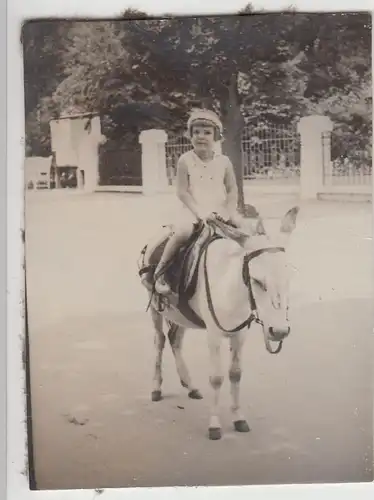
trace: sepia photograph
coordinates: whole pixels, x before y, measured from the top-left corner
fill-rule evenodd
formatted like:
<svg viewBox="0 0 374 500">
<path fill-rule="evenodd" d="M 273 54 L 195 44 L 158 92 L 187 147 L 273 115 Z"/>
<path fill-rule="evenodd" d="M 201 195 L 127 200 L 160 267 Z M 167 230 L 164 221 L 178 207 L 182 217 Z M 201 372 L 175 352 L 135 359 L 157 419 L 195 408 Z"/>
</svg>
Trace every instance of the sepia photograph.
<svg viewBox="0 0 374 500">
<path fill-rule="evenodd" d="M 373 482 L 373 387 L 372 334 L 373 330 L 372 83 L 372 24 L 370 12 L 256 12 L 250 4 L 235 15 L 153 17 L 131 8 L 113 19 L 28 19 L 22 26 L 25 138 L 24 144 L 25 366 L 27 380 L 28 474 L 31 490 L 49 490 L 344 483 Z"/>
</svg>

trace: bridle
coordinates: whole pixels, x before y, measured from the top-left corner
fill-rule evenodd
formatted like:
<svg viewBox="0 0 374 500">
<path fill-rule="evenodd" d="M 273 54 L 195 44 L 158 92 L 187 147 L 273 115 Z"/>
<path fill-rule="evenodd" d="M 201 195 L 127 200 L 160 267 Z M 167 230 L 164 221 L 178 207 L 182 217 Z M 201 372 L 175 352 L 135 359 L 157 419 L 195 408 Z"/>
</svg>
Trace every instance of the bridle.
<svg viewBox="0 0 374 500">
<path fill-rule="evenodd" d="M 235 333 L 240 331 L 246 327 L 250 328 L 251 324 L 254 322 L 262 326 L 264 331 L 264 323 L 259 317 L 255 298 L 253 292 L 251 278 L 248 265 L 250 261 L 265 253 L 272 253 L 285 252 L 285 247 L 265 247 L 245 254 L 243 259 L 242 272 L 243 281 L 248 291 L 249 304 L 251 311 L 249 317 L 239 325 L 232 329 L 227 329 L 223 328 L 218 319 L 214 309 L 209 283 L 207 268 L 207 256 L 209 244 L 205 250 L 204 261 L 204 274 L 207 299 L 209 310 L 217 327 L 226 333 Z M 272 354 L 277 354 L 281 351 L 283 344 L 283 340 L 280 340 L 276 349 L 272 349 L 269 338 L 264 332 L 265 345 L 268 352 Z"/>
</svg>

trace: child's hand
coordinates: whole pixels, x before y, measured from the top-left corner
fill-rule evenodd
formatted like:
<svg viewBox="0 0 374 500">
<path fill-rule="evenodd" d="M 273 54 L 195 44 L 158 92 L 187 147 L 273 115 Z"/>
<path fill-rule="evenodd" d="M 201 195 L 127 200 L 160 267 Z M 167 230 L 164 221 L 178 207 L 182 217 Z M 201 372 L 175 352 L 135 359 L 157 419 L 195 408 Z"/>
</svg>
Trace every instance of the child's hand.
<svg viewBox="0 0 374 500">
<path fill-rule="evenodd" d="M 208 224 L 212 222 L 214 223 L 221 220 L 225 220 L 220 216 L 221 215 L 215 212 L 211 212 L 205 219 L 205 224 Z"/>
<path fill-rule="evenodd" d="M 207 222 L 212 221 L 214 221 L 216 218 L 216 213 L 212 213 L 208 214 L 205 218 L 205 219 Z"/>
<path fill-rule="evenodd" d="M 210 223 L 208 222 L 214 221 L 215 217 L 216 216 L 212 213 L 208 214 L 198 213 L 197 216 L 197 222 L 206 226 Z"/>
<path fill-rule="evenodd" d="M 210 213 L 198 212 L 197 215 L 198 221 L 202 221 L 205 222 L 209 220 L 213 220 L 214 216 L 212 213 Z"/>
</svg>

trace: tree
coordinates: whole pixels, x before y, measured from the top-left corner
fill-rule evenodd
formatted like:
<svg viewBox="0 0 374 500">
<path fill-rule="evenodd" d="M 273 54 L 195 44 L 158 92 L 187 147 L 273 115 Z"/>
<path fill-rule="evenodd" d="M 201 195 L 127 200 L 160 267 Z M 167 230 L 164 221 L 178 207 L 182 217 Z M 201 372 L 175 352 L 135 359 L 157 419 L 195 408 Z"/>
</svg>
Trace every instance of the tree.
<svg viewBox="0 0 374 500">
<path fill-rule="evenodd" d="M 136 136 L 145 126 L 154 127 L 165 126 L 165 123 L 179 122 L 180 117 L 172 102 L 173 94 L 169 95 L 167 99 L 154 90 L 155 80 L 150 78 L 143 67 L 139 69 L 130 53 L 123 22 L 77 22 L 71 25 L 67 38 L 65 50 L 63 57 L 65 78 L 52 97 L 60 112 L 95 112 L 100 113 L 105 134 L 113 141 L 121 141 L 121 137 Z"/>
<path fill-rule="evenodd" d="M 26 155 L 31 153 L 43 156 L 50 153 L 49 120 L 55 111 L 55 106 L 50 97 L 58 85 L 64 79 L 62 54 L 64 50 L 65 36 L 70 26 L 70 22 L 58 21 L 27 21 L 22 28 L 21 40 L 23 47 L 24 75 L 24 94 L 26 125 Z"/>
<path fill-rule="evenodd" d="M 65 37 L 71 23 L 63 21 L 27 21 L 22 28 L 21 41 L 23 46 L 25 105 L 25 111 L 26 115 L 33 111 L 43 97 L 50 96 L 57 86 L 64 79 L 62 53 L 64 50 L 64 45 Z"/>
<path fill-rule="evenodd" d="M 300 27 L 303 31 L 306 42 L 289 66 L 288 79 L 289 88 L 292 89 L 295 99 L 299 101 L 306 113 L 315 113 L 330 116 L 335 124 L 334 142 L 339 146 L 333 148 L 333 158 L 355 150 L 362 153 L 366 151 L 371 154 L 372 120 L 372 95 L 371 54 L 371 19 L 369 14 L 361 13 L 347 13 L 330 14 L 324 18 L 324 23 L 320 23 L 315 14 L 306 15 L 303 23 Z"/>
</svg>

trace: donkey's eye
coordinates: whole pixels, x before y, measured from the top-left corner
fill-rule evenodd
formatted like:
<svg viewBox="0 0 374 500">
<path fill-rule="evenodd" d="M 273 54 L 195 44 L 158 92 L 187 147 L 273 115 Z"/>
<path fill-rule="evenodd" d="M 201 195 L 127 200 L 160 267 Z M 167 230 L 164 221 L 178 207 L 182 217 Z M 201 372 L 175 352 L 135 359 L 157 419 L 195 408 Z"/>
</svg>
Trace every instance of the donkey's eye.
<svg viewBox="0 0 374 500">
<path fill-rule="evenodd" d="M 254 284 L 260 288 L 261 288 L 262 291 L 266 291 L 267 289 L 266 285 L 263 281 L 255 279 L 253 279 Z"/>
</svg>

